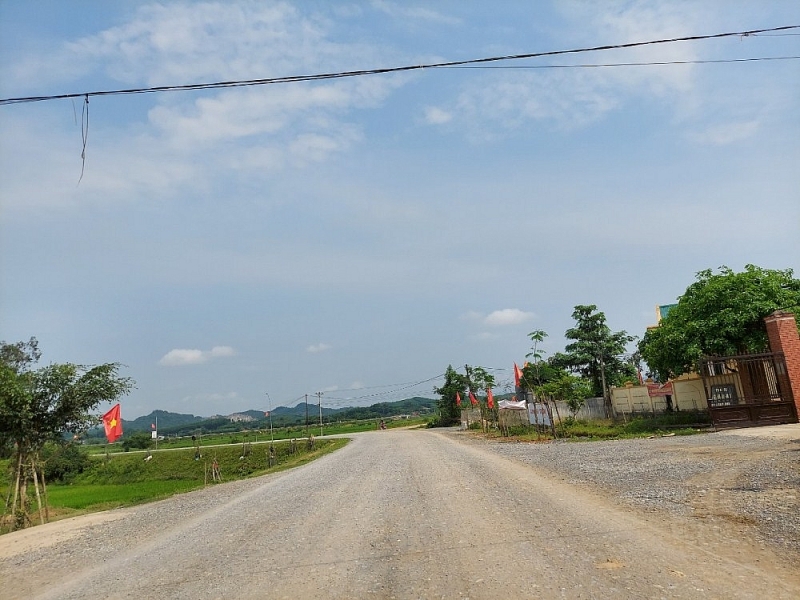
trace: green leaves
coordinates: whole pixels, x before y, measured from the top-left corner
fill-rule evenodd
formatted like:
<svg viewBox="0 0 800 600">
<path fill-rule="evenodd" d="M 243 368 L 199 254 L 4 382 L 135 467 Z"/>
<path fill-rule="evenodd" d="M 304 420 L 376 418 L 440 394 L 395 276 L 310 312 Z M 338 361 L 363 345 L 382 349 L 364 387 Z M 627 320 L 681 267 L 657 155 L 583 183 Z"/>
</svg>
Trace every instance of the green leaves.
<svg viewBox="0 0 800 600">
<path fill-rule="evenodd" d="M 13 443 L 25 451 L 36 452 L 48 441 L 58 439 L 65 433 L 82 431 L 96 423 L 96 418 L 89 413 L 102 402 L 112 401 L 127 393 L 133 386 L 132 379 L 119 376 L 120 364 L 111 363 L 90 367 L 71 364 L 52 364 L 32 371 L 28 368 L 40 357 L 33 337 L 30 343 L 0 344 L 0 443 Z"/>
<path fill-rule="evenodd" d="M 689 285 L 677 304 L 661 322 L 658 328 L 649 330 L 638 345 L 643 357 L 651 369 L 663 380 L 693 369 L 703 355 L 729 355 L 765 350 L 768 346 L 764 318 L 776 310 L 786 310 L 797 314 L 800 309 L 800 280 L 794 279 L 792 270 L 770 270 L 747 264 L 743 272 L 737 273 L 724 265 L 716 275 L 710 268 L 697 273 L 695 282 Z"/>
<path fill-rule="evenodd" d="M 462 402 L 469 402 L 466 396 L 467 384 L 467 377 L 456 372 L 450 364 L 445 373 L 445 380 L 443 385 L 438 388 L 434 388 L 434 392 L 442 397 L 437 403 L 439 414 L 437 421 L 433 425 L 440 426 L 449 426 L 460 422 L 460 409 L 457 405 L 457 394 L 461 395 Z"/>
<path fill-rule="evenodd" d="M 557 353 L 551 357 L 550 364 L 579 374 L 592 381 L 592 393 L 597 396 L 604 395 L 603 380 L 604 375 L 607 384 L 615 384 L 635 374 L 633 367 L 621 358 L 626 352 L 626 345 L 635 339 L 624 331 L 612 332 L 606 323 L 605 314 L 597 310 L 596 305 L 576 305 L 572 315 L 576 322 L 576 326 L 565 331 L 565 337 L 574 341 L 566 345 L 563 353 Z"/>
</svg>

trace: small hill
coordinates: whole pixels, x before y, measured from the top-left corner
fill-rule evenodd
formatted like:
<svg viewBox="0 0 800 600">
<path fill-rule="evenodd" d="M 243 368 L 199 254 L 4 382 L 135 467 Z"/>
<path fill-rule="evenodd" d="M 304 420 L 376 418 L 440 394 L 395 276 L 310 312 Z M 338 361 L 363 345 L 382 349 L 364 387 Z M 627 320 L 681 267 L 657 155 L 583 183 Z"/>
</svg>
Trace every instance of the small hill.
<svg viewBox="0 0 800 600">
<path fill-rule="evenodd" d="M 141 430 L 150 431 L 153 424 L 157 424 L 159 430 L 171 429 L 177 427 L 193 424 L 203 420 L 203 417 L 187 414 L 174 413 L 161 410 L 155 410 L 149 414 L 130 421 L 123 419 L 123 431 L 137 431 Z M 263 417 L 263 413 L 259 414 Z"/>
</svg>

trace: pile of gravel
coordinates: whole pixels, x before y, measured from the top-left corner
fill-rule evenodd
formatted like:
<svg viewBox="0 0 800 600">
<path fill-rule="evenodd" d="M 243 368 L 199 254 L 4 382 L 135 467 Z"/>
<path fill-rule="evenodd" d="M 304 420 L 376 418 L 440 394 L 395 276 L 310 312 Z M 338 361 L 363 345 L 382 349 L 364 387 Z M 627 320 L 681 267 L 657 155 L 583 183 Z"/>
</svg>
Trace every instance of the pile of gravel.
<svg viewBox="0 0 800 600">
<path fill-rule="evenodd" d="M 724 494 L 724 511 L 702 515 L 712 518 L 721 518 L 751 527 L 754 537 L 761 542 L 800 553 L 800 440 L 789 441 L 780 439 L 711 433 L 699 435 L 593 442 L 510 443 L 477 441 L 493 452 L 556 474 L 572 484 L 598 487 L 623 503 L 645 511 L 663 512 L 682 517 L 693 517 L 705 499 Z"/>
</svg>

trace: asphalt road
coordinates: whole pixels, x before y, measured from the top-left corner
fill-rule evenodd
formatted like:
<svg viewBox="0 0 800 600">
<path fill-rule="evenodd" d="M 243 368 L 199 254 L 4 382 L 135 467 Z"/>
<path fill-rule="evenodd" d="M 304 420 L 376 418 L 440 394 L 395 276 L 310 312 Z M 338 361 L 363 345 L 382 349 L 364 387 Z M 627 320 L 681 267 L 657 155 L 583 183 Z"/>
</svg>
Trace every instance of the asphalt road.
<svg viewBox="0 0 800 600">
<path fill-rule="evenodd" d="M 799 598 L 800 577 L 778 576 L 771 566 L 777 558 L 766 549 L 743 560 L 707 547 L 681 531 L 526 465 L 434 431 L 388 431 L 358 434 L 346 448 L 300 468 L 252 480 L 219 485 L 154 504 L 46 525 L 0 538 L 0 597 L 5 598 L 169 598 L 173 599 L 262 598 Z"/>
</svg>

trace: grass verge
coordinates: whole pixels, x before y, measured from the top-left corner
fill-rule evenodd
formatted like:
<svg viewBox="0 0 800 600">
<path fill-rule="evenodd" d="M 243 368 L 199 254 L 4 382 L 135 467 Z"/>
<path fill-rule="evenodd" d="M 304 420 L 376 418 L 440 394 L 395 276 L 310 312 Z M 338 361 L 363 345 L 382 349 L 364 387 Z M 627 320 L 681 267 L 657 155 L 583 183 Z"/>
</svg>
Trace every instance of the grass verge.
<svg viewBox="0 0 800 600">
<path fill-rule="evenodd" d="M 707 414 L 700 412 L 682 412 L 652 417 L 641 417 L 629 418 L 625 421 L 599 420 L 588 421 L 566 418 L 556 426 L 556 438 L 577 441 L 592 441 L 639 438 L 669 435 L 692 435 L 711 431 L 711 423 Z M 504 439 L 516 441 L 546 441 L 554 439 L 551 428 L 522 425 L 510 427 L 507 431 L 491 430 L 487 435 L 491 438 Z"/>
<path fill-rule="evenodd" d="M 299 441 L 293 449 L 290 442 L 275 442 L 274 453 L 270 461 L 270 444 L 240 444 L 202 449 L 198 457 L 193 449 L 163 450 L 148 452 L 111 453 L 108 457 L 95 455 L 91 467 L 73 479 L 71 484 L 47 484 L 50 521 L 77 515 L 150 502 L 211 485 L 278 472 L 305 464 L 346 445 L 349 440 L 345 438 L 316 440 L 312 450 Z M 8 494 L 8 461 L 3 461 L 5 467 L 0 485 L 4 500 Z M 211 470 L 215 460 L 222 480 L 216 482 Z M 32 523 L 39 523 L 39 513 L 34 510 L 31 515 Z M 8 523 L 0 527 L 0 533 L 9 532 Z M 36 507 L 35 499 L 31 498 L 32 510 Z"/>
</svg>

